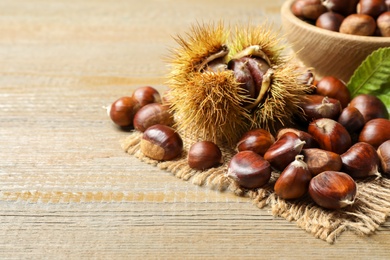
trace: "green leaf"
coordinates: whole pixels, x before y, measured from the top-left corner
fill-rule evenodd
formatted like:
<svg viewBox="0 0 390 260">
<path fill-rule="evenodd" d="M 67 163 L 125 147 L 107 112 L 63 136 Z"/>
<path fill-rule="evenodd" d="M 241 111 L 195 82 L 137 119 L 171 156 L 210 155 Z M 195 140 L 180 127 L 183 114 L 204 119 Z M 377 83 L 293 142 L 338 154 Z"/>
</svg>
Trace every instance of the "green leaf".
<svg viewBox="0 0 390 260">
<path fill-rule="evenodd" d="M 390 47 L 385 48 L 381 48 L 371 53 L 355 71 L 353 75 L 347 84 L 347 86 L 350 91 L 352 98 L 360 94 L 370 94 L 376 96 L 382 100 L 390 113 Z"/>
</svg>

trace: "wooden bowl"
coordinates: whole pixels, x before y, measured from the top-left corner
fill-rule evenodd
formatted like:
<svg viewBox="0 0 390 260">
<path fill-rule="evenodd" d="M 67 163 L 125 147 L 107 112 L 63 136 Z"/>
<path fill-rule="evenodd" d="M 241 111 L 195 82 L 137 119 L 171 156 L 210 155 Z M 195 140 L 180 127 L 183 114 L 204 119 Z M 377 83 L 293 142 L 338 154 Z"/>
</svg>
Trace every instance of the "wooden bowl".
<svg viewBox="0 0 390 260">
<path fill-rule="evenodd" d="M 347 83 L 357 67 L 363 62 L 365 58 L 375 50 L 382 47 L 390 47 L 390 37 L 358 36 L 339 33 L 319 28 L 304 21 L 296 17 L 291 11 L 291 6 L 294 0 L 287 0 L 283 5 L 281 9 L 281 14 L 283 30 L 292 49 L 297 55 L 298 59 L 302 61 L 306 67 L 313 67 L 316 77 L 320 78 L 324 76 L 335 76 Z"/>
</svg>

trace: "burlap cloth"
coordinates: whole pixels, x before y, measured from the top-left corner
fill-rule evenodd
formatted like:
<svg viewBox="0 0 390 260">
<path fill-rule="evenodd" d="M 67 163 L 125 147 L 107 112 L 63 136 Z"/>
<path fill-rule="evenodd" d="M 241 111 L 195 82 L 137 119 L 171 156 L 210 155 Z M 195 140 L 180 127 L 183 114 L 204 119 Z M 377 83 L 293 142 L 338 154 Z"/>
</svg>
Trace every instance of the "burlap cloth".
<svg viewBox="0 0 390 260">
<path fill-rule="evenodd" d="M 261 209 L 268 207 L 271 209 L 273 216 L 284 218 L 289 221 L 294 221 L 301 228 L 315 236 L 330 243 L 334 243 L 337 237 L 341 235 L 344 231 L 349 230 L 359 235 L 369 235 L 374 233 L 381 224 L 385 223 L 390 213 L 390 180 L 385 178 L 357 180 L 358 191 L 356 200 L 354 205 L 340 210 L 326 210 L 318 206 L 308 197 L 294 201 L 288 201 L 278 198 L 273 191 L 273 186 L 278 174 L 273 172 L 270 183 L 258 190 L 244 190 L 232 183 L 226 175 L 229 160 L 235 154 L 234 150 L 225 147 L 221 147 L 225 162 L 222 166 L 204 171 L 199 171 L 191 169 L 187 163 L 187 152 L 191 138 L 187 136 L 183 137 L 184 145 L 184 151 L 181 157 L 172 161 L 155 161 L 144 156 L 140 150 L 140 140 L 143 134 L 134 130 L 122 143 L 122 148 L 128 153 L 138 158 L 143 162 L 153 165 L 163 170 L 169 171 L 176 177 L 186 181 L 190 181 L 197 185 L 204 186 L 224 192 L 232 192 L 237 195 L 246 197 L 254 204 Z"/>
</svg>

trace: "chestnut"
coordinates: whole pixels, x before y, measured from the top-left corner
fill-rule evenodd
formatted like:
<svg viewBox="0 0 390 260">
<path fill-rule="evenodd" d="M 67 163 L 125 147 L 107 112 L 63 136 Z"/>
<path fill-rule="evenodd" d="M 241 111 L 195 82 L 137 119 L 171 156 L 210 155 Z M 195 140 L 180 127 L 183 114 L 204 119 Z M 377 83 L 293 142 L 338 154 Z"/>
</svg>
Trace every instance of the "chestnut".
<svg viewBox="0 0 390 260">
<path fill-rule="evenodd" d="M 304 160 L 313 177 L 324 171 L 340 171 L 342 167 L 342 162 L 341 158 L 339 154 L 321 149 L 315 148 L 308 149 L 303 149 L 301 153 L 304 157 Z"/>
<path fill-rule="evenodd" d="M 294 15 L 302 19 L 316 20 L 321 14 L 326 12 L 327 8 L 323 5 L 321 0 L 298 0 L 294 1 L 291 7 L 291 10 Z"/>
<path fill-rule="evenodd" d="M 345 18 L 340 26 L 340 30 L 339 31 L 340 33 L 356 35 L 365 36 L 371 36 L 375 33 L 376 27 L 376 22 L 373 17 L 370 16 L 365 14 L 351 14 Z"/>
<path fill-rule="evenodd" d="M 342 171 L 348 174 L 354 178 L 363 178 L 374 175 L 381 176 L 379 172 L 378 173 L 379 159 L 378 154 L 373 146 L 367 143 L 363 142 L 358 142 L 352 146 L 344 153 L 340 155 L 342 162 Z"/>
<path fill-rule="evenodd" d="M 329 10 L 334 12 L 339 13 L 345 16 L 349 15 L 356 12 L 356 7 L 359 1 L 360 0 L 327 0 L 323 1 L 323 3 Z"/>
<path fill-rule="evenodd" d="M 155 103 L 161 103 L 161 97 L 158 91 L 154 88 L 150 86 L 142 86 L 144 87 L 140 87 L 135 90 L 132 95 L 133 99 L 138 103 L 139 107 L 142 107 L 146 105 L 146 104 Z"/>
<path fill-rule="evenodd" d="M 264 155 L 264 159 L 270 162 L 272 167 L 279 171 L 283 171 L 287 165 L 294 161 L 295 156 L 300 153 L 305 142 L 299 139 L 299 138 L 295 133 L 291 132 L 287 132 L 280 137 L 275 143 L 271 145 Z"/>
<path fill-rule="evenodd" d="M 360 111 L 363 116 L 365 120 L 365 122 L 367 122 L 372 119 L 377 118 L 383 118 L 387 119 L 389 118 L 389 114 L 387 109 L 384 103 L 377 97 L 373 95 L 367 94 L 360 94 L 353 98 L 350 103 L 350 106 L 355 107 Z"/>
<path fill-rule="evenodd" d="M 210 141 L 200 141 L 193 144 L 190 148 L 188 154 L 188 163 L 191 168 L 199 170 L 205 170 L 219 165 L 223 163 L 222 157 L 222 153 L 219 147 L 214 143 Z"/>
<path fill-rule="evenodd" d="M 255 152 L 263 156 L 268 149 L 275 141 L 275 139 L 272 134 L 268 131 L 264 129 L 254 129 L 245 133 L 238 142 L 237 146 L 236 147 L 238 151 L 250 150 Z"/>
<path fill-rule="evenodd" d="M 170 126 L 172 126 L 174 122 L 173 116 L 169 110 L 169 106 L 158 103 L 151 103 L 146 105 L 139 109 L 139 110 L 135 115 L 133 121 L 134 128 L 139 131 L 143 132 L 149 127 L 156 124 L 160 124 Z"/>
<path fill-rule="evenodd" d="M 324 208 L 329 209 L 340 209 L 353 204 L 355 200 L 357 191 L 357 186 L 355 182 L 352 177 L 345 173 L 336 171 L 325 171 L 312 178 L 310 182 L 308 191 L 310 196 L 314 201 L 318 205 Z"/>
<path fill-rule="evenodd" d="M 340 114 L 342 109 L 341 105 L 339 101 L 335 99 L 326 97 L 319 95 L 307 95 L 304 101 L 300 105 L 306 116 L 306 120 L 310 122 L 314 119 L 324 118 L 328 118 L 337 119 Z"/>
<path fill-rule="evenodd" d="M 274 188 L 275 194 L 282 198 L 287 200 L 292 199 L 297 199 L 301 197 L 306 194 L 312 176 L 305 162 L 303 161 L 304 157 L 303 155 L 297 155 L 294 161 L 287 166 L 280 175 L 275 183 Z"/>
<path fill-rule="evenodd" d="M 319 144 L 320 148 L 325 150 L 334 152 L 338 154 L 342 154 L 350 147 L 352 143 L 350 135 L 348 132 L 341 124 L 334 120 L 326 118 L 322 118 L 314 121 L 310 123 L 308 129 L 308 133 L 312 135 L 316 139 Z"/>
<path fill-rule="evenodd" d="M 363 127 L 365 123 L 365 120 L 363 116 L 357 108 L 352 106 L 347 106 L 349 107 L 344 108 L 340 115 L 338 119 L 338 122 L 346 128 L 346 129 L 351 135 L 359 133 L 360 131 Z"/>
<path fill-rule="evenodd" d="M 365 124 L 359 135 L 358 141 L 361 142 L 365 142 L 370 144 L 376 149 L 384 142 L 390 139 L 390 120 L 381 118 L 377 118 L 369 121 Z"/>
<path fill-rule="evenodd" d="M 298 129 L 292 128 L 281 128 L 277 133 L 276 139 L 278 139 L 284 134 L 288 132 L 292 132 L 296 134 L 300 140 L 304 141 L 305 143 L 302 148 L 303 149 L 314 148 L 319 147 L 319 146 L 316 140 L 308 133 L 304 131 Z"/>
<path fill-rule="evenodd" d="M 381 36 L 386 37 L 390 37 L 390 9 L 389 11 L 382 13 L 377 19 L 377 26 Z"/>
<path fill-rule="evenodd" d="M 232 179 L 240 186 L 248 189 L 252 189 L 259 188 L 263 186 L 268 183 L 271 177 L 271 167 L 268 161 L 264 160 L 262 156 L 252 151 L 241 151 L 234 155 L 229 163 L 228 167 L 227 176 Z"/>
<path fill-rule="evenodd" d="M 382 13 L 388 10 L 385 2 L 384 0 L 360 0 L 357 6 L 357 13 L 360 14 L 365 14 L 370 16 L 374 18 L 376 18 Z"/>
<path fill-rule="evenodd" d="M 380 161 L 381 172 L 386 175 L 389 176 L 390 176 L 390 140 L 387 140 L 378 147 L 377 151 Z"/>
<path fill-rule="evenodd" d="M 317 82 L 316 94 L 333 98 L 338 100 L 343 108 L 347 107 L 347 106 L 351 100 L 350 92 L 345 83 L 341 80 L 333 76 L 326 76 Z"/>
<path fill-rule="evenodd" d="M 181 155 L 183 148 L 183 142 L 179 134 L 172 128 L 168 126 L 164 125 L 157 124 L 152 126 L 145 130 L 142 136 L 140 143 L 140 148 L 142 153 L 146 156 L 152 159 L 161 161 L 166 160 L 171 160 Z"/>
<path fill-rule="evenodd" d="M 125 96 L 127 97 L 122 97 L 112 103 L 110 107 L 108 107 L 107 112 L 109 115 L 112 121 L 117 125 L 123 127 L 132 126 L 134 116 L 137 110 L 136 109 L 136 103 L 132 97 L 129 97 Z"/>
<path fill-rule="evenodd" d="M 334 12 L 328 12 L 321 14 L 316 21 L 316 23 L 315 25 L 320 28 L 332 31 L 338 32 L 341 24 L 344 18 L 342 15 Z"/>
</svg>

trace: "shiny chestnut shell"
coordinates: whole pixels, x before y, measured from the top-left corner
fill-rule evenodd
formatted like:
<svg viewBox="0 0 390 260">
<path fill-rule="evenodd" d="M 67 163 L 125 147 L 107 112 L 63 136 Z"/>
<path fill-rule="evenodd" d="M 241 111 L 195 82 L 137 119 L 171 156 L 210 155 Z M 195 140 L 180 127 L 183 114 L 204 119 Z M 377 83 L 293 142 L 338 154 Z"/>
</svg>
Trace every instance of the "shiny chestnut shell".
<svg viewBox="0 0 390 260">
<path fill-rule="evenodd" d="M 387 109 L 384 103 L 377 97 L 372 95 L 366 94 L 360 94 L 352 99 L 350 103 L 350 106 L 355 107 L 360 111 L 364 118 L 366 123 L 367 122 L 376 118 L 382 118 L 389 119 L 389 114 Z"/>
<path fill-rule="evenodd" d="M 170 113 L 169 106 L 158 103 L 151 103 L 142 107 L 135 115 L 133 121 L 134 128 L 139 131 L 143 132 L 149 127 L 153 125 L 159 124 L 163 125 L 172 126 L 174 121 L 172 114 Z"/>
<path fill-rule="evenodd" d="M 277 180 L 274 187 L 275 194 L 284 199 L 297 199 L 305 195 L 308 189 L 308 186 L 312 176 L 307 165 L 303 160 L 303 155 L 297 155 L 294 161 L 287 166 L 280 175 Z"/>
<path fill-rule="evenodd" d="M 222 157 L 222 153 L 219 147 L 214 143 L 210 141 L 200 141 L 193 144 L 190 148 L 188 154 L 188 163 L 191 168 L 199 170 L 205 170 L 219 165 L 223 162 Z"/>
<path fill-rule="evenodd" d="M 309 124 L 308 133 L 312 135 L 317 141 L 319 144 L 320 148 L 325 150 L 334 152 L 338 154 L 342 154 L 351 146 L 352 142 L 350 135 L 348 132 L 341 124 L 334 120 L 326 118 L 321 118 L 323 119 L 318 119 Z"/>
<path fill-rule="evenodd" d="M 300 140 L 304 141 L 305 143 L 302 148 L 302 149 L 315 148 L 319 147 L 319 145 L 317 141 L 313 138 L 313 136 L 306 132 L 295 128 L 283 128 L 279 130 L 277 134 L 276 139 L 278 139 L 284 134 L 288 132 L 292 132 L 296 134 Z"/>
<path fill-rule="evenodd" d="M 343 108 L 347 107 L 350 101 L 351 101 L 351 97 L 350 92 L 345 83 L 339 79 L 333 76 L 327 76 L 322 78 L 322 79 L 318 81 L 316 90 L 316 94 L 329 97 L 338 100 Z"/>
<path fill-rule="evenodd" d="M 327 118 L 336 119 L 338 118 L 340 114 L 342 109 L 341 105 L 339 101 L 335 99 L 320 95 L 307 95 L 304 101 L 300 105 L 304 112 L 307 120 L 309 122 L 315 119 L 323 118 Z"/>
<path fill-rule="evenodd" d="M 301 153 L 304 155 L 304 159 L 312 175 L 314 176 L 324 171 L 340 171 L 342 167 L 342 162 L 341 158 L 339 154 L 321 149 L 315 148 L 309 149 L 303 149 Z"/>
<path fill-rule="evenodd" d="M 387 140 L 387 141 L 383 143 L 378 147 L 377 152 L 380 159 L 381 173 L 386 174 L 384 175 L 390 176 L 390 140 Z"/>
<path fill-rule="evenodd" d="M 350 147 L 346 152 L 340 155 L 342 162 L 342 171 L 348 174 L 354 178 L 364 178 L 373 175 L 380 176 L 378 171 L 379 163 L 379 158 L 377 153 L 374 147 L 368 143 L 362 142 L 358 142 Z"/>
<path fill-rule="evenodd" d="M 143 154 L 148 157 L 152 159 L 162 161 L 167 160 L 171 160 L 181 155 L 183 148 L 183 142 L 179 134 L 172 128 L 168 126 L 162 125 L 153 125 L 147 129 L 143 134 L 140 143 L 140 148 Z"/>
<path fill-rule="evenodd" d="M 135 113 L 137 112 L 136 103 L 132 97 L 129 97 L 125 96 L 127 97 L 122 97 L 118 99 L 114 102 L 111 105 L 108 109 L 108 113 L 112 121 L 117 125 L 123 127 L 132 126 Z"/>
<path fill-rule="evenodd" d="M 279 171 L 283 171 L 287 165 L 294 161 L 296 155 L 300 153 L 305 142 L 299 139 L 299 138 L 294 132 L 288 132 L 284 134 L 273 144 L 270 147 L 264 155 L 264 159 L 270 162 L 273 168 Z"/>
<path fill-rule="evenodd" d="M 262 156 L 252 151 L 241 151 L 234 155 L 229 163 L 228 167 L 227 176 L 234 180 L 239 186 L 249 189 L 253 189 L 261 187 L 268 183 L 271 177 L 271 167 L 268 161 L 264 160 Z"/>
<path fill-rule="evenodd" d="M 384 142 L 390 139 L 390 120 L 381 118 L 377 118 L 371 120 L 366 123 L 360 133 L 359 138 L 359 142 L 365 142 L 370 144 L 376 148 L 376 149 Z"/>
<path fill-rule="evenodd" d="M 140 87 L 135 90 L 132 95 L 132 98 L 138 103 L 139 107 L 142 107 L 148 104 L 153 103 L 161 103 L 161 97 L 159 91 L 154 88 L 150 86 L 142 86 L 144 87 Z"/>
<path fill-rule="evenodd" d="M 264 156 L 265 153 L 269 148 L 275 141 L 275 139 L 272 134 L 268 131 L 264 129 L 254 129 L 245 133 L 238 142 L 237 145 L 237 150 L 239 151 L 250 150 L 255 152 L 263 156 Z"/>
<path fill-rule="evenodd" d="M 355 182 L 352 177 L 345 173 L 336 171 L 325 171 L 312 178 L 310 182 L 308 191 L 310 196 L 314 201 L 315 203 L 324 208 L 329 209 L 340 209 L 349 205 L 353 204 L 355 200 L 357 191 L 357 186 Z"/>
</svg>

